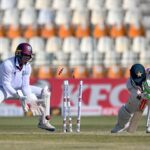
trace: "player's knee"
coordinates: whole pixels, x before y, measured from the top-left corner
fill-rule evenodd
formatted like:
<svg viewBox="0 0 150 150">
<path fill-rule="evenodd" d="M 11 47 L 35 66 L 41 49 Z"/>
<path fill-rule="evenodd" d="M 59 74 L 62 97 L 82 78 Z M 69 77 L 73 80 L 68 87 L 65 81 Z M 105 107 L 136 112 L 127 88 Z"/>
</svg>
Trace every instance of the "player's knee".
<svg viewBox="0 0 150 150">
<path fill-rule="evenodd" d="M 124 104 L 120 109 L 119 112 L 119 114 L 118 114 L 120 118 L 130 118 L 131 116 L 131 114 L 128 110 Z"/>
<path fill-rule="evenodd" d="M 43 97 L 50 94 L 50 92 L 48 86 L 45 86 L 42 90 L 42 97 Z"/>
</svg>

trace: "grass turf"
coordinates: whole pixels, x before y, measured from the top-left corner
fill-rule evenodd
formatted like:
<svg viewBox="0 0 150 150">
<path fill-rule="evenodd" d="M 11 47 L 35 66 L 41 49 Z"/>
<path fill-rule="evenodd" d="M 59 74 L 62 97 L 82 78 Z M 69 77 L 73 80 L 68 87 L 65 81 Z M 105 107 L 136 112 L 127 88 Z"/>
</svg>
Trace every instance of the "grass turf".
<svg viewBox="0 0 150 150">
<path fill-rule="evenodd" d="M 52 119 L 51 123 L 56 126 L 56 132 L 50 132 L 43 130 L 37 128 L 38 118 L 34 117 L 0 117 L 0 150 L 58 150 L 103 150 L 130 150 L 134 149 L 139 150 L 150 150 L 150 134 L 145 134 L 145 117 L 140 122 L 139 127 L 137 132 L 132 134 L 126 132 L 118 134 L 111 134 L 110 131 L 114 125 L 116 121 L 116 117 L 82 117 L 81 124 L 81 133 L 72 132 L 74 133 L 62 133 L 62 119 L 60 116 L 56 116 Z M 75 131 L 75 126 L 76 118 L 73 118 L 74 129 Z"/>
</svg>

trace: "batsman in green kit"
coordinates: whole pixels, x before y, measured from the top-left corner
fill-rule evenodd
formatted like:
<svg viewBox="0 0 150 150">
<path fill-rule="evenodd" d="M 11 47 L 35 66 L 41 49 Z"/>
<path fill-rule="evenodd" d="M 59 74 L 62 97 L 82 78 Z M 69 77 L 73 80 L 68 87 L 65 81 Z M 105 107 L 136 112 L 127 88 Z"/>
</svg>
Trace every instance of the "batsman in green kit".
<svg viewBox="0 0 150 150">
<path fill-rule="evenodd" d="M 131 67 L 130 72 L 130 76 L 127 82 L 127 88 L 129 92 L 129 96 L 128 100 L 120 109 L 118 113 L 118 117 L 117 122 L 115 126 L 111 131 L 111 133 L 117 133 L 125 131 L 131 132 L 135 132 L 137 128 L 139 120 L 141 119 L 143 112 L 146 106 L 148 105 L 147 122 L 146 129 L 146 133 L 150 133 L 150 111 L 149 112 L 150 106 L 150 69 L 147 69 L 145 70 L 144 66 L 140 64 L 135 64 Z"/>
</svg>

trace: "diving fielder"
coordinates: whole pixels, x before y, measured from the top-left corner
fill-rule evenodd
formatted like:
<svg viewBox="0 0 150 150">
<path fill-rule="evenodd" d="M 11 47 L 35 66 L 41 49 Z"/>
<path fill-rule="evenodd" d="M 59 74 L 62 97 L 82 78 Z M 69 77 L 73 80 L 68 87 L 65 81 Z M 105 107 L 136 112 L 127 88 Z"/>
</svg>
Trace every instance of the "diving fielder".
<svg viewBox="0 0 150 150">
<path fill-rule="evenodd" d="M 130 77 L 127 82 L 127 87 L 130 95 L 128 100 L 126 104 L 121 107 L 118 113 L 118 117 L 117 122 L 115 126 L 111 131 L 111 133 L 118 133 L 126 130 L 129 132 L 133 132 L 136 130 L 138 121 L 141 117 L 146 105 L 148 104 L 150 98 L 149 93 L 145 89 L 148 85 L 149 83 L 150 84 L 150 74 L 149 69 L 145 70 L 144 66 L 140 64 L 135 64 L 131 67 L 130 72 Z M 148 119 L 147 118 L 148 123 L 147 124 L 146 132 L 149 133 L 150 133 L 150 120 Z M 145 82 L 146 84 L 147 86 L 145 86 Z M 148 117 L 149 119 L 149 114 Z"/>
<path fill-rule="evenodd" d="M 39 87 L 33 86 L 32 87 L 29 83 L 31 71 L 31 66 L 29 62 L 32 60 L 33 54 L 31 45 L 27 43 L 22 43 L 18 45 L 16 49 L 15 56 L 7 59 L 0 65 L 0 103 L 4 100 L 10 98 L 18 98 L 21 102 L 24 111 L 28 113 L 29 109 L 31 110 L 34 116 L 40 116 L 39 119 L 38 127 L 42 129 L 45 129 L 51 131 L 55 131 L 55 127 L 50 124 L 48 120 L 49 117 L 47 116 L 49 112 L 48 113 L 49 109 L 50 93 L 47 87 L 43 88 L 43 89 Z M 29 103 L 30 107 L 26 104 Z M 21 90 L 21 93 L 17 91 Z"/>
</svg>

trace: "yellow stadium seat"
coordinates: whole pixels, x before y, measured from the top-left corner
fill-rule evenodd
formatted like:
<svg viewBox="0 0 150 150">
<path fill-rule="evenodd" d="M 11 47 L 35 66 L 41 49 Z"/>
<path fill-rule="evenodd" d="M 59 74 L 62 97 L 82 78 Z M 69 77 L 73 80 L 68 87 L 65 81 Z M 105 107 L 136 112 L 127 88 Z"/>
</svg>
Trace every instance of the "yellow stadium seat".
<svg viewBox="0 0 150 150">
<path fill-rule="evenodd" d="M 3 26 L 0 26 L 0 37 L 4 37 L 5 35 L 5 30 Z"/>
<path fill-rule="evenodd" d="M 124 72 L 124 76 L 125 78 L 129 78 L 130 76 L 130 68 L 128 67 L 126 68 L 125 68 Z"/>
<path fill-rule="evenodd" d="M 17 38 L 17 37 L 21 36 L 21 30 L 19 26 L 16 26 L 10 25 L 8 29 L 7 30 L 6 36 L 11 39 Z"/>
<path fill-rule="evenodd" d="M 102 28 L 98 25 L 95 25 L 93 31 L 93 37 L 97 39 L 102 37 L 103 36 L 107 36 L 108 35 L 108 31 L 109 31 L 108 27 L 106 26 Z"/>
<path fill-rule="evenodd" d="M 90 30 L 89 26 L 82 27 L 82 25 L 78 25 L 76 28 L 75 35 L 77 38 L 81 38 L 86 37 L 90 35 Z"/>
<path fill-rule="evenodd" d="M 140 36 L 145 36 L 145 30 L 143 26 L 141 25 L 138 27 L 137 28 L 134 24 L 130 24 L 129 26 L 127 35 L 131 38 L 134 38 Z"/>
<path fill-rule="evenodd" d="M 35 27 L 31 25 L 30 25 L 26 27 L 24 31 L 23 36 L 28 39 L 34 37 L 34 36 L 38 36 L 38 31 L 37 27 Z"/>
<path fill-rule="evenodd" d="M 40 34 L 42 37 L 47 39 L 51 37 L 56 35 L 56 28 L 53 26 L 49 27 L 51 26 L 46 25 L 45 26 L 41 28 L 40 33 Z"/>
<path fill-rule="evenodd" d="M 110 78 L 119 78 L 123 77 L 123 72 L 121 67 L 117 65 L 116 65 L 109 67 L 107 70 L 107 77 Z"/>
<path fill-rule="evenodd" d="M 94 78 L 102 78 L 106 77 L 106 68 L 105 70 L 104 66 L 98 65 L 96 65 L 92 67 L 92 73 L 91 77 Z"/>
<path fill-rule="evenodd" d="M 40 66 L 38 70 L 38 76 L 36 76 L 40 79 L 49 79 L 53 77 L 53 72 L 52 68 L 51 68 L 47 66 Z"/>
<path fill-rule="evenodd" d="M 126 30 L 124 26 L 122 25 L 116 26 L 118 25 L 113 25 L 111 28 L 109 33 L 112 38 L 116 38 L 119 37 L 127 35 L 126 34 Z"/>
<path fill-rule="evenodd" d="M 63 39 L 70 36 L 73 36 L 74 32 L 74 30 L 73 26 L 65 25 L 60 25 L 58 29 L 58 36 Z"/>
<path fill-rule="evenodd" d="M 88 71 L 86 67 L 82 66 L 78 66 L 74 67 L 72 76 L 75 78 L 86 78 L 90 75 L 88 75 Z"/>
</svg>

